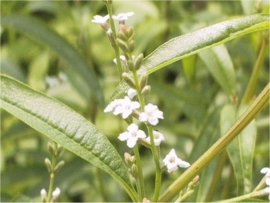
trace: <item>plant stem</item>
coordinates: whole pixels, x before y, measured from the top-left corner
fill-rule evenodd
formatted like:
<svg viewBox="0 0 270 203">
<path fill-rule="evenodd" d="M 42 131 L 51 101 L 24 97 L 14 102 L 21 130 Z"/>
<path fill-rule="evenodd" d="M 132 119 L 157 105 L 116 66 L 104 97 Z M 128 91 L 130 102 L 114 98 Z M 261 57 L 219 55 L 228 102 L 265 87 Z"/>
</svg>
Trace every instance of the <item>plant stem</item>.
<svg viewBox="0 0 270 203">
<path fill-rule="evenodd" d="M 223 203 L 234 202 L 238 202 L 248 199 L 261 196 L 268 194 L 262 190 L 258 191 L 257 191 L 247 194 L 233 198 L 224 200 L 222 201 L 218 201 L 218 203 Z"/>
<path fill-rule="evenodd" d="M 142 167 L 140 156 L 139 150 L 138 149 L 138 145 L 135 145 L 133 149 L 136 160 L 136 164 L 138 172 L 136 175 L 137 187 L 139 196 L 139 200 L 142 201 L 142 200 L 145 196 L 144 180 L 143 176 Z"/>
<path fill-rule="evenodd" d="M 52 198 L 53 189 L 54 185 L 55 177 L 55 173 L 54 168 L 56 167 L 57 161 L 57 156 L 53 155 L 52 156 L 51 167 L 50 178 L 49 189 L 48 191 L 47 202 L 50 202 Z M 54 145 L 57 145 L 55 142 Z"/>
<path fill-rule="evenodd" d="M 155 188 L 153 197 L 152 202 L 157 202 L 157 201 L 159 197 L 160 189 L 161 185 L 161 181 L 162 173 L 159 159 L 159 155 L 156 145 L 155 147 L 153 131 L 153 127 L 149 125 L 147 125 L 148 133 L 149 137 L 150 135 L 151 149 L 154 159 L 155 165 L 156 165 L 155 182 Z"/>
<path fill-rule="evenodd" d="M 106 2 L 105 4 L 107 9 L 108 15 L 109 13 L 109 18 L 110 28 L 111 28 L 114 41 L 113 44 L 111 40 L 111 44 L 115 52 L 116 58 L 116 60 L 118 72 L 120 79 L 121 81 L 122 77 L 122 71 L 123 73 L 120 57 L 120 53 L 118 45 L 116 44 L 116 40 L 117 36 L 115 27 L 114 22 L 112 17 L 113 13 L 112 8 L 112 3 L 110 2 Z"/>
<path fill-rule="evenodd" d="M 264 106 L 269 101 L 270 89 L 270 84 L 269 82 L 259 95 L 242 115 L 226 133 L 213 145 L 189 168 L 177 179 L 174 181 L 162 195 L 159 201 L 166 202 L 172 200 L 174 196 L 178 194 L 201 170 L 205 167 L 220 153 L 224 150 L 227 146 L 253 119 L 256 115 Z"/>
<path fill-rule="evenodd" d="M 262 36 L 262 39 L 259 48 L 259 53 L 256 62 L 254 66 L 253 71 L 248 84 L 241 102 L 242 104 L 246 104 L 249 103 L 253 96 L 254 96 L 257 85 L 258 78 L 260 69 L 262 66 L 262 64 L 266 55 L 266 53 L 268 49 L 268 45 L 269 43 L 268 38 L 267 36 Z M 263 35 L 263 33 L 261 34 Z"/>
</svg>

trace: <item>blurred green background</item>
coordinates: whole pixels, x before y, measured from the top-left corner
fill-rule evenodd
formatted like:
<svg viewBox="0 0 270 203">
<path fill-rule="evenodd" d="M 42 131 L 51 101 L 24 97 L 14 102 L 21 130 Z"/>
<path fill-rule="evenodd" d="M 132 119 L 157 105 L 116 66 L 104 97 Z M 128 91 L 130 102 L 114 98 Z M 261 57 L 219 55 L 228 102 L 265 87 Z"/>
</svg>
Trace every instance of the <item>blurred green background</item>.
<svg viewBox="0 0 270 203">
<path fill-rule="evenodd" d="M 102 133 L 107 136 L 122 156 L 125 151 L 132 153 L 125 145 L 117 139 L 118 135 L 126 129 L 126 125 L 120 118 L 102 113 L 119 81 L 116 65 L 112 61 L 115 56 L 110 43 L 100 25 L 91 22 L 93 15 L 106 15 L 106 8 L 102 1 L 75 1 L 1 1 L 1 18 L 9 17 L 10 23 L 1 23 L 1 73 L 9 75 L 37 90 L 64 103 L 94 123 Z M 231 100 L 215 80 L 199 55 L 195 55 L 170 65 L 152 74 L 148 80 L 152 88 L 148 101 L 157 104 L 164 113 L 165 119 L 156 128 L 164 134 L 166 140 L 161 148 L 162 158 L 174 147 L 181 158 L 192 163 L 220 137 L 219 120 L 220 109 Z M 135 28 L 135 54 L 142 53 L 146 56 L 162 44 L 172 38 L 223 21 L 260 12 L 269 12 L 269 1 L 247 1 L 114 1 L 114 14 L 132 11 L 136 14 L 125 23 Z M 43 160 L 50 155 L 46 147 L 48 139 L 6 112 L 1 110 L 1 201 L 12 201 L 19 202 L 38 201 L 41 188 L 47 189 L 49 176 Z M 60 201 L 69 202 L 131 201 L 126 194 L 112 178 L 66 150 L 62 157 L 66 164 L 56 177 L 56 186 L 61 189 Z M 225 44 L 234 66 L 237 80 L 236 99 L 242 97 L 255 63 L 261 34 L 254 33 L 233 40 Z M 254 184 L 258 184 L 262 176 L 259 172 L 261 168 L 269 165 L 269 112 L 265 108 L 257 118 L 258 133 L 254 158 Z M 213 200 L 235 196 L 235 181 L 230 164 L 227 160 Z M 141 146 L 147 190 L 151 194 L 154 182 L 154 164 L 148 149 Z M 97 100 L 86 80 L 75 71 L 84 65 L 94 79 L 100 84 L 103 101 Z M 269 80 L 269 51 L 260 72 L 257 91 L 258 94 Z M 163 190 L 183 172 L 182 169 L 172 174 L 163 173 Z M 12 24 L 12 18 L 20 18 L 26 25 L 22 28 Z M 24 16 L 34 19 L 37 24 L 30 24 Z M 44 25 L 50 32 L 42 33 Z M 212 164 L 210 168 L 214 173 L 216 165 Z M 68 46 L 61 46 L 59 38 Z M 196 201 L 196 194 L 188 200 Z M 67 52 L 72 54 L 63 56 L 61 52 Z M 30 33 L 23 29 L 32 29 Z M 206 194 L 202 194 L 202 201 Z M 36 32 L 41 38 L 36 37 Z M 53 43 L 47 43 L 46 39 Z"/>
</svg>

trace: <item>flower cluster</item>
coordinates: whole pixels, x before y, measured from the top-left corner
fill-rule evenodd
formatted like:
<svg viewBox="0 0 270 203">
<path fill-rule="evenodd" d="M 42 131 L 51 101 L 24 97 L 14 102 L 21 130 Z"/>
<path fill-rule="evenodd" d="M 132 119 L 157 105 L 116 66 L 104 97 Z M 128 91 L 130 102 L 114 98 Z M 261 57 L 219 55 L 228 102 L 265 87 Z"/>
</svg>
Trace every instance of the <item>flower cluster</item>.
<svg viewBox="0 0 270 203">
<path fill-rule="evenodd" d="M 261 169 L 261 173 L 264 174 L 265 174 L 265 184 L 268 186 L 263 190 L 268 194 L 269 194 L 268 198 L 270 201 L 270 169 L 269 167 L 265 167 Z"/>
<path fill-rule="evenodd" d="M 130 88 L 127 92 L 127 96 L 124 97 L 124 99 L 116 99 L 111 102 L 105 109 L 104 112 L 111 112 L 115 115 L 119 115 L 121 114 L 123 119 L 125 119 L 134 114 L 134 116 L 139 115 L 139 121 L 141 122 L 145 122 L 149 124 L 154 126 L 158 124 L 159 120 L 159 119 L 163 119 L 163 112 L 159 110 L 157 106 L 152 104 L 149 104 L 144 107 L 144 111 L 140 113 L 137 109 L 140 107 L 140 103 L 136 101 L 132 101 L 131 99 L 135 97 L 137 93 L 135 89 Z M 145 133 L 141 130 L 139 130 L 137 125 L 133 123 L 133 124 L 129 125 L 126 132 L 122 133 L 118 138 L 122 141 L 127 141 L 127 143 L 128 147 L 133 148 L 135 145 L 138 139 L 140 139 L 147 138 L 144 140 L 148 143 L 150 143 L 150 137 L 146 138 L 146 137 Z M 164 140 L 164 136 L 160 133 L 156 131 L 153 132 L 154 137 L 154 141 L 156 146 L 159 146 L 162 140 L 163 141 Z"/>
<path fill-rule="evenodd" d="M 120 115 L 130 123 L 135 118 L 140 122 L 145 124 L 148 130 L 149 135 L 148 138 L 144 131 L 140 130 L 138 124 L 132 123 L 127 127 L 127 131 L 119 134 L 118 139 L 122 141 L 126 141 L 129 148 L 134 148 L 139 140 L 150 145 L 152 149 L 159 146 L 165 139 L 162 133 L 155 131 L 152 127 L 157 125 L 161 119 L 164 119 L 162 110 L 161 112 L 156 105 L 149 103 L 145 105 L 144 98 L 150 91 L 151 87 L 147 84 L 148 76 L 147 72 L 141 69 L 143 54 L 136 56 L 133 55 L 134 47 L 134 42 L 133 38 L 134 34 L 133 28 L 125 26 L 125 20 L 126 20 L 135 13 L 129 12 L 116 15 L 112 15 L 112 19 L 119 21 L 119 30 L 117 35 L 111 36 L 110 27 L 107 22 L 111 18 L 107 15 L 103 17 L 98 15 L 93 18 L 92 22 L 100 24 L 106 31 L 112 44 L 118 46 L 124 54 L 122 55 L 118 55 L 118 59 L 113 60 L 114 63 L 121 66 L 122 69 L 121 76 L 131 88 L 127 91 L 127 95 L 123 98 L 114 100 L 104 109 L 104 113 L 111 112 L 115 115 Z M 178 169 L 178 167 L 189 167 L 189 163 L 183 161 L 177 157 L 174 148 L 165 158 L 163 162 L 167 168 L 169 173 L 170 173 Z M 137 74 L 140 69 L 140 75 Z M 134 98 L 138 98 L 137 102 Z"/>
</svg>

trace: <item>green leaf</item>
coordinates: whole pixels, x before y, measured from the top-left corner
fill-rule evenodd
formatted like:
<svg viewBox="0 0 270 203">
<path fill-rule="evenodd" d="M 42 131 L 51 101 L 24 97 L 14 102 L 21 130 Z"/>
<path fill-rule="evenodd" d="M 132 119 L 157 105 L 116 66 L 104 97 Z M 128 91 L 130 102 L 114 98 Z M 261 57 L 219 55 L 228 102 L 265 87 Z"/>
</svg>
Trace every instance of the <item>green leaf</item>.
<svg viewBox="0 0 270 203">
<path fill-rule="evenodd" d="M 269 28 L 269 14 L 257 14 L 241 18 L 225 21 L 199 30 L 194 32 L 177 37 L 172 39 L 158 47 L 156 50 L 146 57 L 143 63 L 144 68 L 148 70 L 148 73 L 152 73 L 168 65 L 181 59 L 194 54 L 204 49 L 218 45 L 226 42 L 240 36 L 256 31 Z"/>
<path fill-rule="evenodd" d="M 236 78 L 232 61 L 228 52 L 225 46 L 226 45 L 220 45 L 203 51 L 199 53 L 199 55 L 202 60 L 206 65 L 208 69 L 211 73 L 215 79 L 224 90 L 227 94 L 231 96 L 235 94 L 236 90 Z"/>
<path fill-rule="evenodd" d="M 197 31 L 174 38 L 165 43 L 160 46 L 144 59 L 142 64 L 143 68 L 147 70 L 148 74 L 150 74 L 168 65 L 206 49 L 212 47 L 222 44 L 236 38 L 252 32 L 261 30 L 269 28 L 269 21 L 270 15 L 266 14 L 257 14 L 237 19 L 225 21 L 199 30 Z M 127 86 L 123 80 L 119 85 L 120 88 L 121 86 L 122 92 L 118 87 L 114 93 L 112 98 L 116 98 L 124 92 L 127 88 L 122 87 Z M 235 79 L 230 79 L 229 85 L 225 83 L 226 89 L 234 89 L 235 85 L 233 81 Z"/>
<path fill-rule="evenodd" d="M 237 182 L 237 191 L 238 195 L 242 195 L 251 192 L 252 186 L 252 170 L 253 158 L 255 149 L 256 137 L 256 125 L 253 119 L 247 126 L 238 136 L 235 140 L 233 140 L 227 148 L 227 152 L 234 170 L 235 175 Z M 246 106 L 241 106 L 238 110 L 234 105 L 228 104 L 222 109 L 220 122 L 221 132 L 222 133 L 229 129 L 229 127 L 233 125 L 239 116 L 246 110 Z"/>
<path fill-rule="evenodd" d="M 81 87 L 74 83 L 73 84 L 80 94 L 86 98 L 89 98 L 90 94 L 94 94 L 98 101 L 103 101 L 102 91 L 97 77 L 93 69 L 89 67 L 86 61 L 64 38 L 41 22 L 30 17 L 17 15 L 6 16 L 2 17 L 1 22 L 2 27 L 10 27 L 28 35 L 32 40 L 32 38 L 48 46 L 56 53 L 57 53 L 60 58 L 69 65 L 72 70 L 78 74 L 84 83 L 89 89 L 84 88 L 83 93 Z"/>
<path fill-rule="evenodd" d="M 128 172 L 123 161 L 116 150 L 104 135 L 103 135 L 96 129 L 94 125 L 71 109 L 57 101 L 29 88 L 25 85 L 7 76 L 1 76 L 1 107 L 35 129 L 61 145 L 65 148 L 108 173 L 117 181 L 121 184 L 124 189 L 128 192 L 133 201 L 138 200 L 136 194 L 130 181 Z"/>
<path fill-rule="evenodd" d="M 194 80 L 195 76 L 196 63 L 196 59 L 197 59 L 196 55 L 193 55 L 182 59 L 183 69 L 186 77 L 190 82 Z"/>
</svg>

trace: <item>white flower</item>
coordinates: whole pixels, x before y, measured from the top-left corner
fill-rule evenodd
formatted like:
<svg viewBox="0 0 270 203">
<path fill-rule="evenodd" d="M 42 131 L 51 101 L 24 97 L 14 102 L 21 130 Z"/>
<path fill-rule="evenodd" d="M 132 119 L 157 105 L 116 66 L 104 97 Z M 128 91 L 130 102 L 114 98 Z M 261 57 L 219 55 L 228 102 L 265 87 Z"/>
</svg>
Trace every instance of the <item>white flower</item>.
<svg viewBox="0 0 270 203">
<path fill-rule="evenodd" d="M 46 198 L 47 194 L 46 190 L 44 189 L 43 188 L 40 192 L 41 197 L 42 199 Z"/>
<path fill-rule="evenodd" d="M 184 168 L 186 168 L 190 166 L 190 164 L 189 163 L 184 161 L 177 157 L 177 156 L 174 149 L 171 149 L 171 150 L 167 156 L 166 154 L 166 156 L 163 160 L 164 165 L 167 167 L 169 173 L 170 173 L 177 170 L 178 168 L 178 166 Z"/>
<path fill-rule="evenodd" d="M 123 99 L 117 99 L 113 101 L 105 108 L 104 112 L 108 112 L 113 111 L 113 114 L 116 115 L 122 114 L 122 118 L 125 119 L 130 115 L 132 114 L 133 110 L 138 109 L 140 107 L 140 103 L 136 101 L 131 101 L 129 97 L 125 96 L 125 98 Z"/>
<path fill-rule="evenodd" d="M 266 177 L 270 177 L 270 168 L 269 167 L 265 167 L 263 168 L 262 168 L 260 172 L 263 174 L 266 174 Z"/>
<path fill-rule="evenodd" d="M 149 104 L 144 107 L 144 112 L 140 113 L 139 118 L 140 121 L 143 122 L 147 121 L 149 123 L 154 126 L 158 124 L 158 119 L 163 119 L 163 112 L 159 110 L 157 106 L 150 103 L 151 104 Z"/>
<path fill-rule="evenodd" d="M 114 111 L 117 106 L 120 105 L 121 105 L 121 99 L 116 99 L 110 103 L 104 110 L 105 113 L 109 112 Z"/>
<path fill-rule="evenodd" d="M 265 167 L 263 168 L 262 168 L 260 172 L 263 174 L 265 174 L 266 179 L 265 177 L 265 182 L 267 186 L 264 190 L 265 193 L 269 194 L 268 198 L 270 201 L 270 169 L 269 167 Z"/>
<path fill-rule="evenodd" d="M 162 135 L 161 133 L 157 131 L 153 131 L 154 138 L 154 142 L 155 146 L 159 146 L 161 142 L 165 140 L 164 135 L 163 137 L 163 133 Z M 146 142 L 150 144 L 151 143 L 150 138 L 151 137 L 147 137 L 145 140 Z"/>
<path fill-rule="evenodd" d="M 131 99 L 135 97 L 137 95 L 137 91 L 135 89 L 131 88 L 127 91 L 128 98 L 129 97 Z"/>
<path fill-rule="evenodd" d="M 134 12 L 129 12 L 127 13 L 121 13 L 117 15 L 113 15 L 112 17 L 114 20 L 123 21 L 129 19 L 127 18 L 134 15 Z"/>
<path fill-rule="evenodd" d="M 57 199 L 59 197 L 60 193 L 61 192 L 59 188 L 58 187 L 53 191 L 52 195 L 53 199 Z"/>
<path fill-rule="evenodd" d="M 118 136 L 119 140 L 123 141 L 127 141 L 127 145 L 129 148 L 133 148 L 136 144 L 137 140 L 140 138 L 144 138 L 146 137 L 146 133 L 145 135 L 144 131 L 140 130 L 139 129 L 137 125 L 133 123 L 130 125 L 129 125 L 126 132 L 122 133 Z"/>
<path fill-rule="evenodd" d="M 103 16 L 105 17 L 98 15 L 96 15 L 92 18 L 94 18 L 91 22 L 95 23 L 102 24 L 106 23 L 109 18 L 109 15 Z"/>
</svg>

